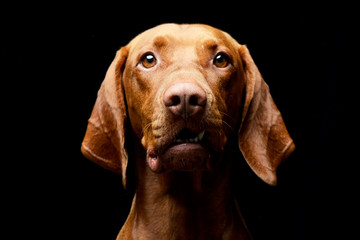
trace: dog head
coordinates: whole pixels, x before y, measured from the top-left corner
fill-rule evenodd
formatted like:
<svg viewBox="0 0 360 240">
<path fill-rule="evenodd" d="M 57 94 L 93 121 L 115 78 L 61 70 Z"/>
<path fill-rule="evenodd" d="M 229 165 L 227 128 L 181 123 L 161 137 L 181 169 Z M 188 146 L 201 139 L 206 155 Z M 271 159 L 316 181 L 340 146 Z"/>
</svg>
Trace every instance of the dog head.
<svg viewBox="0 0 360 240">
<path fill-rule="evenodd" d="M 276 169 L 294 148 L 294 144 L 287 131 L 280 113 L 271 96 L 268 88 L 245 46 L 238 43 L 227 33 L 206 25 L 187 25 L 165 24 L 146 31 L 136 37 L 126 46 L 120 49 L 110 67 L 99 91 L 82 146 L 82 151 L 85 156 L 103 166 L 121 174 L 125 185 L 128 156 L 125 144 L 126 126 L 130 126 L 145 149 L 147 166 L 154 172 L 208 170 L 212 168 L 212 163 L 217 155 L 223 151 L 231 135 L 237 134 L 239 148 L 248 164 L 259 177 L 269 184 L 276 185 Z"/>
</svg>

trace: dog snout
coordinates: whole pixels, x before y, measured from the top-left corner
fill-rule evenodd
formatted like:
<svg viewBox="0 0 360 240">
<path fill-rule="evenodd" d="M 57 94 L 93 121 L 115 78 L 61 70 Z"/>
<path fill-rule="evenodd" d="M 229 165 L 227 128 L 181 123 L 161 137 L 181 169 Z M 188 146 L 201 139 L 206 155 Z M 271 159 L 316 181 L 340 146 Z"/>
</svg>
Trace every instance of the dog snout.
<svg viewBox="0 0 360 240">
<path fill-rule="evenodd" d="M 163 99 L 164 104 L 171 114 L 177 117 L 180 117 L 186 120 L 190 117 L 194 117 L 202 114 L 206 105 L 207 99 L 205 91 L 198 85 L 194 83 L 186 82 L 179 82 L 173 84 L 164 92 Z"/>
</svg>

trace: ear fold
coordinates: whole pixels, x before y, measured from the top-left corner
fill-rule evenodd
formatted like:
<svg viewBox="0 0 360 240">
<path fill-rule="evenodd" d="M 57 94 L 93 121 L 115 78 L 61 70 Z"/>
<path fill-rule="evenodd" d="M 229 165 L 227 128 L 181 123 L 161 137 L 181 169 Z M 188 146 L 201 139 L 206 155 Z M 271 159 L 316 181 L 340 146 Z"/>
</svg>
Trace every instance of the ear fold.
<svg viewBox="0 0 360 240">
<path fill-rule="evenodd" d="M 271 185 L 276 185 L 277 181 L 276 172 L 278 166 L 295 148 L 293 141 L 289 135 L 280 112 L 276 106 L 270 94 L 268 86 L 263 79 L 250 54 L 246 46 L 242 45 L 239 49 L 240 55 L 243 63 L 246 76 L 245 99 L 241 124 L 238 135 L 238 145 L 245 159 L 254 172 L 264 181 Z"/>
<path fill-rule="evenodd" d="M 126 186 L 126 171 L 128 160 L 128 155 L 125 146 L 125 123 L 127 116 L 121 78 L 122 73 L 127 57 L 127 50 L 124 46 L 117 53 L 107 72 L 104 80 L 98 92 L 98 96 L 88 123 L 87 129 L 81 148 L 82 153 L 89 159 L 105 168 L 122 175 L 122 179 L 124 187 Z"/>
</svg>

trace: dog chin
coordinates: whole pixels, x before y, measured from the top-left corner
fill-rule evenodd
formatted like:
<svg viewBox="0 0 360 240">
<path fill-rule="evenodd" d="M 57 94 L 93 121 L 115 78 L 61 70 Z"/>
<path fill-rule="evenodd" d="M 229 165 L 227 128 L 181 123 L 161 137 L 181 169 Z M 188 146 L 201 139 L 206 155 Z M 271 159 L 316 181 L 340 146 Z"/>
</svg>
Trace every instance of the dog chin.
<svg viewBox="0 0 360 240">
<path fill-rule="evenodd" d="M 147 158 L 147 162 L 150 169 L 154 172 L 158 173 L 174 171 L 197 171 L 210 170 L 211 168 L 210 163 L 211 155 L 205 146 L 199 143 L 180 143 L 169 146 L 162 154 L 157 155 L 152 150 L 148 151 Z"/>
</svg>

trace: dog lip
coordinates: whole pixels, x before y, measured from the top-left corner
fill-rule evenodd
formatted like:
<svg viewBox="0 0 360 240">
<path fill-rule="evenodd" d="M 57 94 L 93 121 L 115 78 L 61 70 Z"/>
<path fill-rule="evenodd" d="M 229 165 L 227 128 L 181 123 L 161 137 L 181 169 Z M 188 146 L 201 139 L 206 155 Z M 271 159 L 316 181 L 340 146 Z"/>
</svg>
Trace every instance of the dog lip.
<svg viewBox="0 0 360 240">
<path fill-rule="evenodd" d="M 147 153 L 147 162 L 151 170 L 155 172 L 161 172 L 162 168 L 162 165 L 160 159 L 159 161 L 159 156 L 156 154 L 155 154 L 153 150 L 149 150 Z"/>
<path fill-rule="evenodd" d="M 164 156 L 168 150 L 173 151 L 174 151 L 179 154 L 184 153 L 186 151 L 196 151 L 201 150 L 199 151 L 205 150 L 204 146 L 198 143 L 190 143 L 184 142 L 186 143 L 175 144 L 170 146 L 163 154 Z"/>
<path fill-rule="evenodd" d="M 170 171 L 174 170 L 183 171 L 192 171 L 198 169 L 210 169 L 207 162 L 211 157 L 209 149 L 210 149 L 204 137 L 206 135 L 206 131 L 204 130 L 200 132 L 185 128 L 183 128 L 177 132 L 171 139 L 168 138 L 167 144 L 157 147 L 151 147 L 147 149 L 147 157 L 146 155 L 147 164 L 152 171 L 156 173 L 160 173 L 164 171 Z"/>
<path fill-rule="evenodd" d="M 185 143 L 176 144 L 169 146 L 164 153 L 159 156 L 163 165 L 165 170 L 191 171 L 198 170 L 203 170 L 208 168 L 207 162 L 210 158 L 210 154 L 206 147 L 199 143 L 189 143 L 185 142 Z"/>
<path fill-rule="evenodd" d="M 181 154 L 178 150 L 181 150 L 183 155 L 184 154 L 186 154 L 186 151 L 192 151 L 195 146 L 200 147 L 202 147 L 197 150 L 206 149 L 208 149 L 207 148 L 204 137 L 205 133 L 205 129 L 199 133 L 194 133 L 196 132 L 189 130 L 191 129 L 184 128 L 179 131 L 175 136 L 172 141 L 169 142 L 162 150 L 163 151 L 158 152 L 160 156 L 161 155 L 164 156 L 169 149 L 176 150 L 177 154 Z"/>
</svg>

